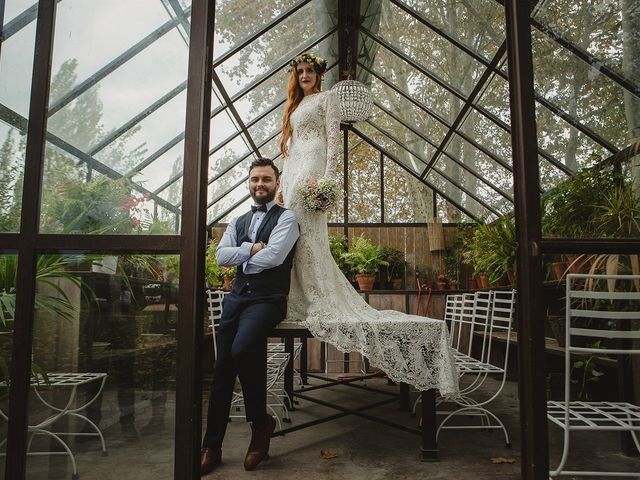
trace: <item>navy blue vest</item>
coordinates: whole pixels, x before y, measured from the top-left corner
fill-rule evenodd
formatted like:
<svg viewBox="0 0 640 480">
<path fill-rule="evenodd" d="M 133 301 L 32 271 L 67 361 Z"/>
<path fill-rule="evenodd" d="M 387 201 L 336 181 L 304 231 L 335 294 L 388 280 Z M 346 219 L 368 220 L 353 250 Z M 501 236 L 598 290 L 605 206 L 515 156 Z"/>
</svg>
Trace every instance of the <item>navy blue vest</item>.
<svg viewBox="0 0 640 480">
<path fill-rule="evenodd" d="M 237 267 L 237 275 L 233 285 L 233 292 L 237 294 L 248 295 L 252 297 L 272 297 L 279 300 L 285 300 L 290 290 L 291 272 L 295 249 L 294 245 L 282 264 L 255 274 L 246 274 L 241 266 Z M 262 241 L 268 244 L 271 233 L 285 209 L 274 204 L 265 215 L 256 234 L 255 243 Z M 236 231 L 237 247 L 246 242 L 251 242 L 249 229 L 253 215 L 251 210 L 236 220 Z"/>
</svg>

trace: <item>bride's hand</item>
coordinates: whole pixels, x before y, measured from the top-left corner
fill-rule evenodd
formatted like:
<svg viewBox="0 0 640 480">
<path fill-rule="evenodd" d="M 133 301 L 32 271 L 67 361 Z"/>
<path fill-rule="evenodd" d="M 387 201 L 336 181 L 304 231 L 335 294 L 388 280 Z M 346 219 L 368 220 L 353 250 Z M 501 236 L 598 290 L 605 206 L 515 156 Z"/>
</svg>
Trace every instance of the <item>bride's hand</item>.
<svg viewBox="0 0 640 480">
<path fill-rule="evenodd" d="M 275 202 L 276 200 L 276 204 L 281 207 L 284 207 L 284 200 L 282 191 L 281 190 L 277 192 Z"/>
</svg>

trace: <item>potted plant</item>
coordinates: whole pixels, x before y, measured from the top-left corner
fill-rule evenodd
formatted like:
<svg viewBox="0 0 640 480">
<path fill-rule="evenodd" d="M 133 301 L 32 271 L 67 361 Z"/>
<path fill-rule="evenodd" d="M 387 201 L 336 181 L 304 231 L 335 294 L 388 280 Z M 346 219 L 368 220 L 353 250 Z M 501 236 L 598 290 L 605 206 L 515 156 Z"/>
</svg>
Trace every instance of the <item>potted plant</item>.
<svg viewBox="0 0 640 480">
<path fill-rule="evenodd" d="M 381 266 L 388 266 L 388 263 L 380 257 L 380 252 L 378 247 L 372 244 L 370 240 L 361 236 L 353 238 L 351 248 L 345 253 L 341 255 L 345 262 L 356 275 L 356 279 L 360 290 L 372 290 L 375 279 L 375 275 L 379 270 Z"/>
<path fill-rule="evenodd" d="M 448 280 L 445 274 L 441 273 L 437 275 L 435 282 L 435 286 L 436 290 L 446 290 L 448 285 Z"/>
<path fill-rule="evenodd" d="M 222 266 L 221 269 L 222 269 L 223 289 L 227 290 L 231 290 L 233 285 L 233 281 L 236 277 L 237 271 L 236 267 L 226 266 Z"/>
<path fill-rule="evenodd" d="M 405 273 L 407 263 L 405 260 L 404 252 L 388 245 L 384 245 L 380 247 L 380 255 L 381 259 L 387 262 L 388 266 L 383 267 L 380 269 L 381 277 L 385 284 L 386 288 L 393 289 L 399 289 L 402 287 L 402 283 Z"/>
<path fill-rule="evenodd" d="M 486 288 L 490 285 L 497 284 L 508 271 L 514 269 L 516 254 L 515 224 L 512 216 L 500 218 L 491 224 L 481 224 L 476 228 L 470 246 L 470 254 L 477 277 L 480 288 Z"/>
<path fill-rule="evenodd" d="M 331 254 L 334 260 L 339 268 L 348 279 L 353 279 L 349 268 L 342 255 L 348 252 L 348 238 L 344 235 L 329 235 L 329 245 Z"/>
<path fill-rule="evenodd" d="M 223 281 L 223 276 L 224 270 L 216 261 L 215 253 L 218 243 L 217 239 L 212 239 L 207 247 L 205 261 L 205 279 L 206 283 L 209 288 L 216 288 L 220 287 Z"/>
</svg>

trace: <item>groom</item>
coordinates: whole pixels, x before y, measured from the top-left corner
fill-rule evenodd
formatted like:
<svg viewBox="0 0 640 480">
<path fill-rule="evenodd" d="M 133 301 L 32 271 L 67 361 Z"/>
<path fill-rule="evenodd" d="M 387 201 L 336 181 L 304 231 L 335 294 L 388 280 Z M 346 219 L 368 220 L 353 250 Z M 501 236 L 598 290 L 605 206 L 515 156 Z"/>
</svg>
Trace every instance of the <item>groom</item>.
<svg viewBox="0 0 640 480">
<path fill-rule="evenodd" d="M 206 431 L 203 439 L 201 455 L 201 475 L 209 474 L 221 461 L 221 448 L 226 429 L 236 376 L 241 380 L 247 422 L 251 422 L 252 436 L 244 464 L 245 470 L 253 470 L 260 462 L 268 457 L 270 438 L 275 428 L 275 419 L 266 413 L 266 342 L 269 332 L 286 316 L 287 300 L 295 244 L 299 236 L 299 227 L 294 213 L 277 205 L 274 200 L 279 187 L 279 171 L 270 159 L 259 158 L 250 165 L 248 185 L 254 204 L 249 212 L 231 220 L 216 250 L 217 264 L 237 267 L 237 275 L 230 293 L 225 296 L 222 315 L 217 335 L 217 353 L 210 395 Z"/>
</svg>

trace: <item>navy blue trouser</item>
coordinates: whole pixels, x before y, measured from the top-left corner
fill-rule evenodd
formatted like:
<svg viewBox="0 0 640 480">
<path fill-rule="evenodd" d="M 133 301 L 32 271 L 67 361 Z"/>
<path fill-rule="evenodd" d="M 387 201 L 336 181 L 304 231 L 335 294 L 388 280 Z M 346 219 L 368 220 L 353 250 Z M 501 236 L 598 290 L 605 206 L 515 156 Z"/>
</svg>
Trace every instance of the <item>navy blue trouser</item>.
<svg viewBox="0 0 640 480">
<path fill-rule="evenodd" d="M 266 342 L 268 334 L 283 318 L 282 309 L 271 303 L 246 304 L 235 310 L 233 317 L 225 317 L 224 309 L 217 335 L 217 359 L 214 366 L 213 379 L 210 392 L 206 432 L 203 439 L 203 447 L 220 448 L 226 431 L 235 382 L 237 375 L 242 386 L 246 420 L 261 427 L 266 421 Z"/>
</svg>

